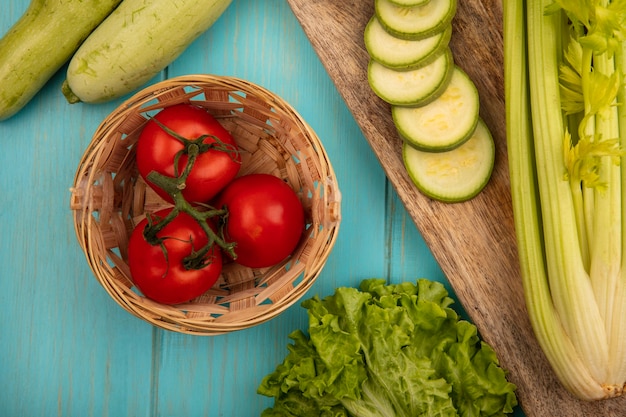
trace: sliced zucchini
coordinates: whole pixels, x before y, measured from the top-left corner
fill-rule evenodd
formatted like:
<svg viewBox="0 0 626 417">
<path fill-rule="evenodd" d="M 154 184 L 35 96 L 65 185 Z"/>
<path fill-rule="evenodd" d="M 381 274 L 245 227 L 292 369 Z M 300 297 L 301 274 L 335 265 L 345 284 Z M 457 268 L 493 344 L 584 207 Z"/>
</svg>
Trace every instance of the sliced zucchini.
<svg viewBox="0 0 626 417">
<path fill-rule="evenodd" d="M 415 6 L 425 4 L 429 2 L 431 0 L 389 0 L 393 3 L 399 6 Z"/>
<path fill-rule="evenodd" d="M 432 36 L 418 40 L 408 40 L 398 38 L 388 33 L 380 23 L 376 16 L 373 16 L 368 23 L 364 31 L 364 43 L 370 57 L 387 67 L 400 70 L 411 69 L 427 65 L 448 49 L 449 44 L 452 32 L 452 26 L 448 25 L 444 30 Z"/>
<path fill-rule="evenodd" d="M 409 7 L 396 5 L 390 0 L 375 0 L 375 14 L 378 19 L 387 32 L 398 38 L 415 40 L 429 37 L 443 31 L 451 22 L 456 12 L 457 0 L 431 0 L 424 4 Z"/>
<path fill-rule="evenodd" d="M 451 51 L 449 49 L 431 63 L 417 69 L 401 71 L 388 68 L 371 59 L 368 66 L 368 81 L 373 91 L 382 99 L 388 103 L 398 106 L 423 106 L 435 100 L 444 93 L 448 86 L 455 68 Z"/>
<path fill-rule="evenodd" d="M 443 93 L 433 101 L 421 107 L 392 106 L 391 112 L 396 127 L 401 137 L 417 149 L 425 151 L 436 152 L 448 151 L 462 144 L 472 135 L 479 118 L 479 96 L 476 86 L 463 70 L 455 66 L 449 83 Z"/>
<path fill-rule="evenodd" d="M 479 120 L 476 128 L 470 139 L 460 146 L 450 151 L 436 153 L 419 151 L 408 143 L 403 143 L 403 161 L 411 180 L 421 192 L 431 198 L 448 203 L 467 201 L 475 196 L 483 189 L 490 179 L 495 159 L 495 145 L 491 133 L 483 121 Z"/>
</svg>

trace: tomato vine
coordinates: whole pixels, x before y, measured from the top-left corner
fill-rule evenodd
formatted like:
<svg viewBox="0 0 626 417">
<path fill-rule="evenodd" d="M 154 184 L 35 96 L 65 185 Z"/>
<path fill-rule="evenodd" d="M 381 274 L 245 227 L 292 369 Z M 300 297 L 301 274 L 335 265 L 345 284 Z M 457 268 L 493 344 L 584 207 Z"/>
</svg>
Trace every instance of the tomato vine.
<svg viewBox="0 0 626 417">
<path fill-rule="evenodd" d="M 169 128 L 156 119 L 152 118 L 161 128 L 181 142 L 185 146 L 176 154 L 174 163 L 175 173 L 174 177 L 164 175 L 156 171 L 152 171 L 148 174 L 147 179 L 168 194 L 174 202 L 174 207 L 165 218 L 159 219 L 155 222 L 150 220 L 144 230 L 143 235 L 147 242 L 153 246 L 161 245 L 165 256 L 167 257 L 166 249 L 162 244 L 164 238 L 156 236 L 161 230 L 182 212 L 191 216 L 200 226 L 208 238 L 208 243 L 198 250 L 193 252 L 183 260 L 186 270 L 203 268 L 207 265 L 205 258 L 215 243 L 230 256 L 236 260 L 234 249 L 235 243 L 227 243 L 221 233 L 216 233 L 209 225 L 210 219 L 227 215 L 227 209 L 216 209 L 206 204 L 191 205 L 185 198 L 182 192 L 186 187 L 186 182 L 198 156 L 202 153 L 212 150 L 218 150 L 234 154 L 233 160 L 237 160 L 236 156 L 240 151 L 234 147 L 227 144 L 214 135 L 202 135 L 194 139 L 185 138 Z M 182 155 L 187 155 L 188 159 L 182 171 L 178 172 L 178 163 Z M 205 138 L 212 137 L 215 142 L 205 143 Z"/>
</svg>

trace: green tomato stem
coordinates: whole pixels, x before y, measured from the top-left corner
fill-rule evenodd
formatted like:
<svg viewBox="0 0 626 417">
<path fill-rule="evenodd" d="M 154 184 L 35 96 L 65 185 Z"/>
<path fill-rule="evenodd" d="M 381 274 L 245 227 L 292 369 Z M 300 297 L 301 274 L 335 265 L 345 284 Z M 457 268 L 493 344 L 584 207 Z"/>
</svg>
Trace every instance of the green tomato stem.
<svg viewBox="0 0 626 417">
<path fill-rule="evenodd" d="M 215 148 L 203 143 L 206 135 L 191 141 L 180 136 L 158 122 L 157 123 L 169 133 L 185 143 L 185 149 L 177 154 L 174 165 L 178 167 L 178 160 L 183 153 L 188 154 L 188 160 L 181 174 L 174 177 L 170 177 L 153 171 L 148 174 L 147 180 L 167 193 L 172 199 L 174 203 L 174 208 L 166 217 L 155 222 L 149 222 L 144 231 L 144 237 L 150 245 L 160 245 L 165 250 L 163 243 L 164 238 L 160 238 L 156 235 L 181 212 L 190 215 L 200 226 L 208 238 L 208 243 L 197 251 L 192 251 L 192 253 L 183 259 L 183 265 L 187 270 L 202 269 L 210 263 L 206 256 L 216 244 L 232 258 L 237 259 L 234 250 L 235 244 L 226 242 L 222 233 L 217 234 L 209 224 L 210 219 L 217 217 L 219 223 L 223 223 L 222 218 L 228 214 L 227 209 L 216 209 L 207 205 L 199 206 L 209 210 L 202 210 L 190 204 L 185 198 L 182 193 L 186 186 L 186 181 L 199 154 Z M 219 145 L 226 149 L 227 145 L 220 141 Z"/>
</svg>

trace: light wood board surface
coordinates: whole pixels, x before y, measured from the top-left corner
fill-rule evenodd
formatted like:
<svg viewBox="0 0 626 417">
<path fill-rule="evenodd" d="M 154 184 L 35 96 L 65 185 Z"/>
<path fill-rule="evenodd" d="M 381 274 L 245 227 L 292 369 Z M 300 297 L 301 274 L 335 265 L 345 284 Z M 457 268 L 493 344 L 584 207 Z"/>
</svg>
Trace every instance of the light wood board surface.
<svg viewBox="0 0 626 417">
<path fill-rule="evenodd" d="M 287 0 L 322 62 L 360 127 L 405 206 L 466 310 L 486 341 L 494 347 L 503 365 L 510 373 L 510 380 L 516 384 L 522 408 L 528 417 L 581 416 L 625 416 L 626 398 L 592 403 L 576 400 L 559 384 L 535 339 L 527 317 L 518 265 L 507 165 L 504 107 L 503 74 L 502 0 L 459 0 L 451 45 L 456 63 L 470 75 L 480 92 L 482 117 L 490 128 L 497 143 L 496 164 L 491 182 L 479 196 L 464 204 L 444 204 L 432 201 L 420 194 L 411 182 L 402 164 L 400 139 L 393 125 L 389 106 L 376 97 L 368 86 L 366 70 L 369 59 L 362 40 L 363 29 L 374 12 L 373 0 Z"/>
</svg>

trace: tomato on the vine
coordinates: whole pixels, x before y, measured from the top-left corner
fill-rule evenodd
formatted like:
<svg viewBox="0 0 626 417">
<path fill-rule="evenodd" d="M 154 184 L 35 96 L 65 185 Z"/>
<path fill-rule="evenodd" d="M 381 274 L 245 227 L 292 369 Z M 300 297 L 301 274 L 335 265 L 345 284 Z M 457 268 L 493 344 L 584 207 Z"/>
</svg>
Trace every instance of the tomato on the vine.
<svg viewBox="0 0 626 417">
<path fill-rule="evenodd" d="M 228 213 L 223 224 L 225 241 L 234 243 L 235 262 L 248 267 L 258 268 L 272 266 L 287 258 L 297 247 L 305 227 L 304 209 L 296 193 L 288 184 L 279 178 L 268 174 L 250 174 L 235 178 L 218 196 L 213 204 L 217 209 L 225 208 Z"/>
<path fill-rule="evenodd" d="M 192 216 L 183 212 L 179 213 L 159 231 L 154 234 L 159 243 L 152 245 L 143 234 L 147 226 L 157 224 L 173 210 L 164 209 L 150 215 L 151 223 L 147 218 L 143 220 L 133 229 L 129 241 L 128 253 L 130 272 L 134 283 L 145 296 L 155 301 L 166 304 L 177 304 L 186 302 L 201 295 L 211 288 L 218 279 L 222 270 L 222 253 L 219 246 L 213 244 L 209 247 L 209 236 Z M 189 258 L 206 247 L 210 248 L 204 255 L 194 259 L 193 267 L 189 269 Z"/>
<path fill-rule="evenodd" d="M 185 144 L 194 141 L 204 147 L 193 163 L 191 171 L 186 179 L 182 195 L 190 203 L 206 203 L 237 175 L 241 165 L 241 160 L 236 142 L 229 132 L 210 114 L 202 108 L 188 104 L 178 104 L 162 110 L 146 123 L 138 139 L 136 151 L 136 160 L 139 173 L 156 192 L 167 201 L 173 201 L 169 194 L 148 180 L 148 175 L 153 171 L 169 177 L 180 177 L 189 160 Z M 177 169 L 175 169 L 177 154 L 179 155 Z"/>
</svg>

